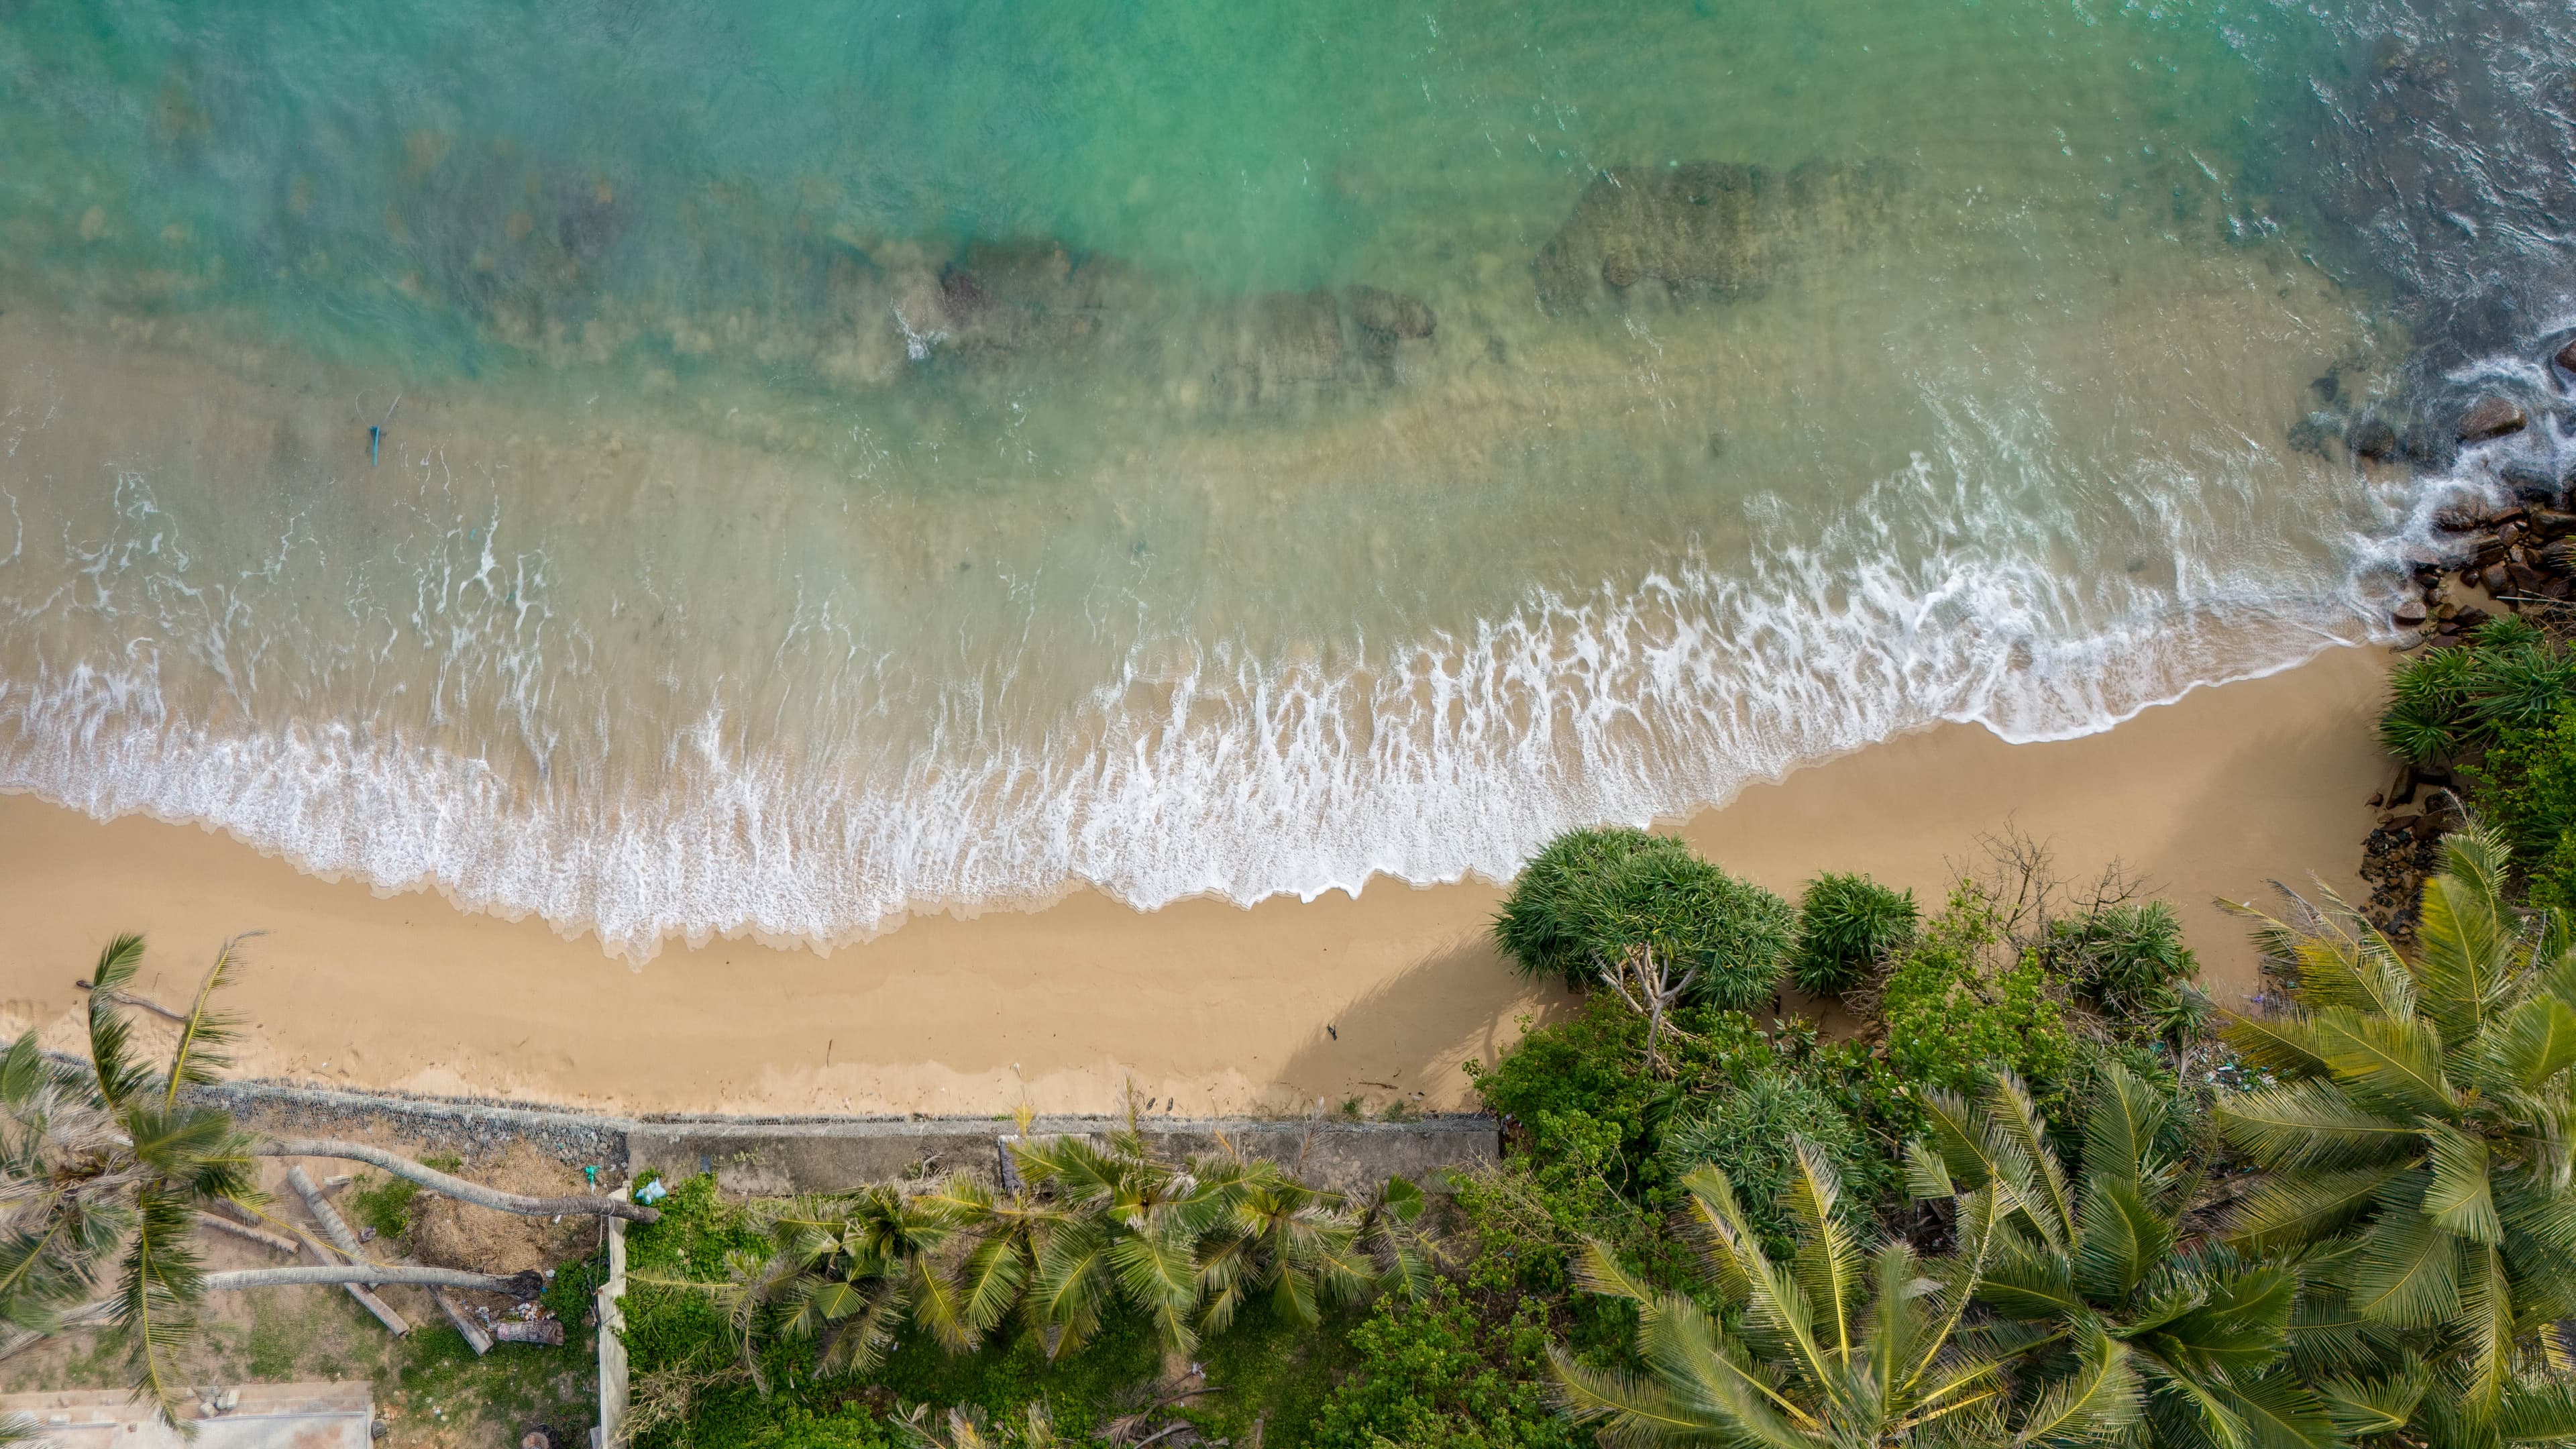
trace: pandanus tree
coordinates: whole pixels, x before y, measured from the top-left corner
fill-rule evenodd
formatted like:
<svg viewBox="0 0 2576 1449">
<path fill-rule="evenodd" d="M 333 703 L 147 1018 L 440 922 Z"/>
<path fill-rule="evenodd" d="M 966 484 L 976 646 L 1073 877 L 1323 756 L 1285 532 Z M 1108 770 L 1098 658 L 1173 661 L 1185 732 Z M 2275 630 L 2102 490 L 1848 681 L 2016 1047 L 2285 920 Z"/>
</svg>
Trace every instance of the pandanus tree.
<svg viewBox="0 0 2576 1449">
<path fill-rule="evenodd" d="M 2163 1159 L 2156 1146 L 2169 1112 L 2157 1091 L 2116 1066 L 2105 1074 L 2084 1123 L 2079 1173 L 2070 1179 L 2025 1088 L 2011 1073 L 1997 1073 L 1975 1102 L 1938 1088 L 1920 1094 L 1932 1136 L 1910 1149 L 1909 1180 L 1920 1198 L 1955 1200 L 1962 1191 L 1999 1192 L 2008 1207 L 1975 1296 L 2003 1319 L 2042 1334 L 2030 1346 L 2121 1344 L 2138 1372 L 2143 1426 L 2151 1442 L 2174 1449 L 2321 1449 L 2336 1437 L 2323 1406 L 2286 1368 L 2289 1327 L 2302 1285 L 2288 1266 L 2252 1261 L 2220 1243 L 2196 1241 L 2185 1216 L 2195 1182 Z M 2060 1354 L 2060 1367 L 2083 1375 L 2091 1364 L 2081 1353 Z"/>
<path fill-rule="evenodd" d="M 1705 1168 L 1684 1177 L 1685 1221 L 1702 1269 L 1699 1295 L 1657 1290 L 1631 1275 L 1598 1242 L 1585 1246 L 1577 1276 L 1585 1289 L 1633 1301 L 1640 1315 L 1634 1344 L 1643 1375 L 1586 1367 L 1560 1348 L 1551 1356 L 1560 1403 L 1615 1449 L 1696 1443 L 1766 1449 L 1866 1449 L 1870 1446 L 2071 1446 L 2109 1440 L 2136 1422 L 2137 1392 L 2131 1349 L 2097 1330 L 2073 1346 L 2079 1368 L 2015 1411 L 2006 1350 L 1968 1320 L 1973 1292 L 2001 1241 L 2010 1193 L 1992 1186 L 1958 1193 L 1958 1254 L 1926 1260 L 1898 1241 L 1868 1249 L 1839 1213 L 1840 1184 L 1824 1155 L 1802 1142 L 1783 1202 L 1798 1231 L 1797 1251 L 1784 1262 L 1769 1255 L 1722 1173 Z"/>
<path fill-rule="evenodd" d="M 461 1199 L 521 1212 L 619 1212 L 651 1221 L 653 1210 L 602 1198 L 534 1198 L 494 1192 L 374 1147 L 328 1141 L 273 1141 L 239 1130 L 229 1112 L 191 1098 L 190 1089 L 214 1083 L 238 1024 L 212 1004 L 238 964 L 237 943 L 226 943 L 183 1013 L 148 1002 L 131 991 L 144 954 L 140 936 L 119 936 L 102 952 L 87 988 L 86 1060 L 48 1054 L 29 1031 L 0 1054 L 0 1321 L 16 1332 L 0 1348 L 1 1357 L 70 1328 L 102 1325 L 124 1348 L 138 1388 L 172 1423 L 183 1394 L 172 1366 L 207 1292 L 305 1284 L 404 1283 L 536 1296 L 544 1284 L 539 1274 L 498 1275 L 423 1267 L 345 1264 L 207 1272 L 192 1240 L 203 1211 L 223 1206 L 255 1212 L 264 1197 L 255 1184 L 259 1156 L 359 1156 Z M 142 1060 L 127 1010 L 143 1009 L 170 1021 L 177 1037 L 165 1067 Z M 90 1297 L 111 1276 L 107 1297 Z"/>
<path fill-rule="evenodd" d="M 2318 1386 L 2347 1431 L 2447 1447 L 2576 1439 L 2576 1397 L 2548 1374 L 2565 1343 L 2546 1331 L 2576 1310 L 2576 1192 L 2570 1146 L 2576 1130 L 2576 964 L 2567 922 L 2554 912 L 2519 912 L 2507 902 L 2508 851 L 2482 827 L 2446 839 L 2441 871 L 2425 884 L 2416 949 L 2411 955 L 2332 895 L 2321 908 L 2292 895 L 2287 921 L 2264 917 L 2256 939 L 2284 990 L 2261 1014 L 2231 1020 L 2225 1035 L 2245 1060 L 2270 1072 L 2276 1083 L 2223 1101 L 2216 1115 L 2227 1138 L 2268 1173 L 2230 1220 L 2231 1241 L 2248 1253 L 2308 1252 L 2330 1271 L 2337 1366 Z"/>
</svg>

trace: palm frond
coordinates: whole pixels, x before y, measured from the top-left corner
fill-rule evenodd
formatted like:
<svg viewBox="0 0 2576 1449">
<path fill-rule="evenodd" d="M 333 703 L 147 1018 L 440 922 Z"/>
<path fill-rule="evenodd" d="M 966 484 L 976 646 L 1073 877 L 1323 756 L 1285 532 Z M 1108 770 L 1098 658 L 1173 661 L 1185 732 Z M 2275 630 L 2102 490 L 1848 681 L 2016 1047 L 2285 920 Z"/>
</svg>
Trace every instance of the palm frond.
<svg viewBox="0 0 2576 1449">
<path fill-rule="evenodd" d="M 88 1004 L 88 1036 L 92 1069 L 101 1099 L 111 1107 L 118 1106 L 143 1087 L 149 1073 L 127 1058 L 131 1032 L 118 999 L 137 971 L 145 947 L 142 936 L 129 934 L 116 937 L 103 951 L 94 970 Z"/>
<path fill-rule="evenodd" d="M 2439 1227 L 2466 1240 L 2491 1245 L 2501 1240 L 2503 1230 L 2491 1190 L 2488 1149 L 2484 1141 L 2443 1123 L 2428 1122 L 2423 1125 L 2431 1163 L 2431 1178 L 2423 1200 L 2423 1211 Z"/>
<path fill-rule="evenodd" d="M 2427 1327 L 2451 1317 L 2459 1308 L 2459 1241 L 2408 1204 L 2385 1211 L 2355 1257 L 2350 1286 L 2352 1307 L 2359 1316 L 2404 1328 Z"/>
<path fill-rule="evenodd" d="M 2261 1254 L 2294 1248 L 2332 1236 L 2372 1212 L 2389 1183 L 2409 1169 L 2403 1162 L 2374 1167 L 2266 1176 L 2234 1206 L 2227 1222 L 2228 1241 L 2244 1252 Z"/>
<path fill-rule="evenodd" d="M 2083 1175 L 2089 1181 L 2120 1181 L 2136 1186 L 2155 1152 L 2154 1145 L 2169 1113 L 2166 1103 L 2156 1090 L 2116 1063 L 2104 1073 L 2085 1120 Z"/>
<path fill-rule="evenodd" d="M 2337 1169 L 2377 1166 L 2413 1158 L 2422 1148 L 2420 1131 L 2411 1120 L 2397 1122 L 2356 1104 L 2334 1082 L 2308 1081 L 2255 1090 L 2221 1102 L 2214 1113 L 2226 1138 L 2260 1164 L 2270 1169 L 2314 1168 Z"/>
<path fill-rule="evenodd" d="M 232 1064 L 219 1050 L 238 1038 L 239 1017 L 212 1010 L 213 995 L 231 982 L 241 942 L 256 932 L 225 940 L 201 982 L 181 1028 L 165 1087 L 164 1104 L 175 1104 L 182 1086 L 211 1084 L 219 1070 Z"/>
<path fill-rule="evenodd" d="M 2028 1412 L 2012 1443 L 2037 1449 L 2054 1449 L 2110 1443 L 2123 1435 L 2141 1418 L 2142 1391 L 2129 1347 L 2096 1331 L 2080 1347 L 2077 1371 L 2046 1389 Z"/>
<path fill-rule="evenodd" d="M 2508 852 L 2500 836 L 2480 824 L 2447 837 L 2443 843 L 2444 869 L 2425 883 L 2419 917 L 2416 979 L 2418 1008 L 2449 1037 L 2465 1041 L 2481 1027 L 2511 969 L 2515 932 L 2503 898 Z"/>
</svg>

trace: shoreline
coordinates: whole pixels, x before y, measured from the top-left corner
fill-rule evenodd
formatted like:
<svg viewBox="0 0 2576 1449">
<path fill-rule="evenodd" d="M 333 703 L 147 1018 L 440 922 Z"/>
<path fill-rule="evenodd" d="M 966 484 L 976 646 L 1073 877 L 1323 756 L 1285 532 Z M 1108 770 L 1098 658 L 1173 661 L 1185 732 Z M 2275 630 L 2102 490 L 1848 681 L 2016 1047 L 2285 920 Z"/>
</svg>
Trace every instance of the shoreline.
<svg viewBox="0 0 2576 1449">
<path fill-rule="evenodd" d="M 427 889 L 380 896 L 360 881 L 324 881 L 222 835 L 134 816 L 103 824 L 27 795 L 0 796 L 0 898 L 22 926 L 0 950 L 0 1027 L 68 1031 L 79 999 L 71 985 L 115 932 L 142 929 L 152 942 L 140 985 L 156 997 L 185 994 L 222 938 L 258 929 L 230 1002 L 246 1023 L 233 1074 L 320 1086 L 528 1100 L 623 1112 L 980 1115 L 1028 1104 L 1048 1114 L 1114 1112 L 1127 1094 L 1194 1115 L 1301 1114 L 1318 1103 L 1447 1110 L 1471 1103 L 1461 1062 L 1494 1059 L 1528 1016 L 1546 1018 L 1569 998 L 1512 974 L 1483 934 L 1502 888 L 1479 882 L 1414 888 L 1382 879 L 1357 897 L 1273 898 L 1249 908 L 1198 898 L 1142 913 L 1084 887 L 1041 911 L 925 916 L 829 955 L 738 939 L 671 945 L 637 968 L 542 922 L 464 913 Z M 1678 832 L 1718 864 L 1790 896 L 1819 869 L 1866 871 L 1937 906 L 1955 862 L 2007 822 L 2053 843 L 2063 868 L 2079 876 L 2120 855 L 2177 906 L 2212 993 L 2232 1005 L 2254 982 L 2242 928 L 2210 902 L 2317 875 L 2349 892 L 2385 765 L 2371 731 L 2388 655 L 2365 645 L 2255 679 L 2196 689 L 2105 731 L 2064 741 L 2010 745 L 1980 725 L 1943 724 L 1799 770 L 1691 817 Z"/>
</svg>

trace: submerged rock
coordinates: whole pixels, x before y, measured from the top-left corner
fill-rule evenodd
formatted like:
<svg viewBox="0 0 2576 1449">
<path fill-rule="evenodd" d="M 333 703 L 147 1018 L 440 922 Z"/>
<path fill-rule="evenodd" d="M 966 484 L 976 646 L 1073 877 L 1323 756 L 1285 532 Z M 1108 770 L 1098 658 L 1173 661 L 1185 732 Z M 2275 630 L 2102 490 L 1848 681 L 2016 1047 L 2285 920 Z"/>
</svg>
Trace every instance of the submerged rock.
<svg viewBox="0 0 2576 1449">
<path fill-rule="evenodd" d="M 2522 431 L 2527 425 L 2527 416 L 2519 405 L 2504 397 L 2489 395 L 2476 401 L 2460 416 L 2455 435 L 2464 444 L 2484 441 Z"/>
<path fill-rule="evenodd" d="M 2353 429 L 2348 440 L 2352 451 L 2360 457 L 2374 461 L 2387 461 L 2396 457 L 2399 451 L 2399 437 L 2395 429 L 2387 422 L 2375 418 L 2363 422 Z"/>
<path fill-rule="evenodd" d="M 1749 164 L 1704 162 L 1670 167 L 1626 167 L 1601 171 L 1588 186 L 1563 226 L 1540 251 L 1533 264 L 1539 302 L 1550 314 L 1583 310 L 1599 303 L 1625 305 L 1643 293 L 1671 300 L 1724 299 L 1754 294 L 1774 282 L 1806 249 L 1849 244 L 1865 223 L 1869 208 L 1858 204 L 1867 170 L 1808 164 L 1784 173 Z"/>
<path fill-rule="evenodd" d="M 1101 271 L 1096 264 L 1079 264 L 1063 245 L 1049 238 L 974 243 L 939 272 L 939 297 L 951 347 L 964 352 L 989 351 L 1011 353 L 1060 347 L 1088 335 L 1095 324 Z"/>
<path fill-rule="evenodd" d="M 1431 308 L 1418 298 L 1365 285 L 1356 285 L 1346 291 L 1353 320 L 1363 329 L 1394 339 L 1427 339 L 1435 333 L 1436 318 Z"/>
<path fill-rule="evenodd" d="M 1252 298 L 1236 306 L 1227 319 L 1228 336 L 1217 350 L 1221 360 L 1215 379 L 1220 396 L 1239 404 L 1260 404 L 1311 391 L 1339 376 L 1346 356 L 1340 308 L 1332 292 L 1319 289 L 1302 293 L 1273 293 Z"/>
<path fill-rule="evenodd" d="M 2570 373 L 2576 373 L 2576 338 L 2572 338 L 2555 353 L 2554 360 L 2559 368 Z"/>
</svg>

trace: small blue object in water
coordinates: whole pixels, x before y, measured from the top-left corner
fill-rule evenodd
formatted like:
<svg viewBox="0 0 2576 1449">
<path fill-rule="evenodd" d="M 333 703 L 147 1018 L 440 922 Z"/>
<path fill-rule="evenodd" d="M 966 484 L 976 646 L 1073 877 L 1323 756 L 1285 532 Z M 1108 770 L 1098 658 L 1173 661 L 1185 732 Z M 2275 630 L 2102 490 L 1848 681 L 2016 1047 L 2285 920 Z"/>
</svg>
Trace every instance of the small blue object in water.
<svg viewBox="0 0 2576 1449">
<path fill-rule="evenodd" d="M 370 439 L 370 455 L 371 467 L 379 466 L 379 453 L 382 430 L 381 425 L 374 425 L 369 427 Z"/>
</svg>

